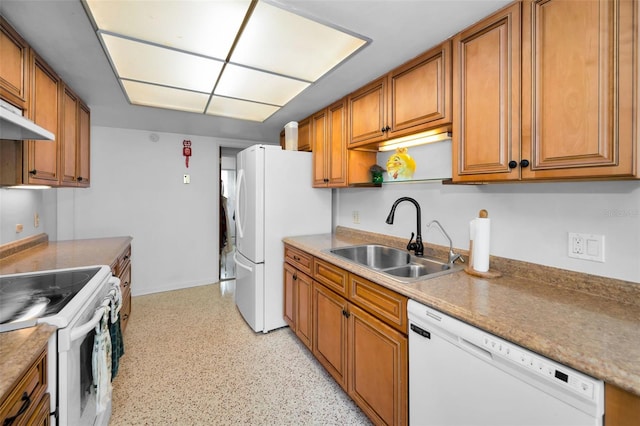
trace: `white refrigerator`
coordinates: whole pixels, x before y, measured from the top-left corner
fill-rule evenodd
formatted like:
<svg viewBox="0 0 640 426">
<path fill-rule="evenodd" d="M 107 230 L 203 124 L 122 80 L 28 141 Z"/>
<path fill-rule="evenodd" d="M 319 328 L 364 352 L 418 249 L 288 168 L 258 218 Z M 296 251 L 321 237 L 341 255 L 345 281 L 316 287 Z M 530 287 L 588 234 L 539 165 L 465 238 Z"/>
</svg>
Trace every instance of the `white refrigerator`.
<svg viewBox="0 0 640 426">
<path fill-rule="evenodd" d="M 312 153 L 282 150 L 280 146 L 270 145 L 255 145 L 240 152 L 237 156 L 236 201 L 236 251 L 234 258 L 236 265 L 236 278 L 235 301 L 240 312 L 253 331 L 266 333 L 286 325 L 283 316 L 284 293 L 283 288 L 284 237 L 314 234 L 331 232 L 331 190 L 323 188 L 312 188 Z"/>
</svg>

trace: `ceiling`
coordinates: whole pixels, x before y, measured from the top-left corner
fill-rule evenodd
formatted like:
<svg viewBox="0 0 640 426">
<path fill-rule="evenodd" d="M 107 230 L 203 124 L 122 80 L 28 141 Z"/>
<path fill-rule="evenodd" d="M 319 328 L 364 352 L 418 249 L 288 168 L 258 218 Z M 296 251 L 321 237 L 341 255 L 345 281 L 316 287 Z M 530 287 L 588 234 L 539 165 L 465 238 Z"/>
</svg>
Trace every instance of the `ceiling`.
<svg viewBox="0 0 640 426">
<path fill-rule="evenodd" d="M 510 2 L 510 0 L 322 0 L 284 0 L 268 2 L 319 22 L 361 35 L 371 40 L 367 46 L 324 76 L 263 122 L 259 122 L 148 107 L 130 105 L 120 87 L 109 62 L 80 0 L 1 0 L 0 12 L 60 76 L 91 108 L 92 125 L 224 138 L 277 143 L 280 131 L 287 122 L 300 120 L 412 58 Z"/>
</svg>

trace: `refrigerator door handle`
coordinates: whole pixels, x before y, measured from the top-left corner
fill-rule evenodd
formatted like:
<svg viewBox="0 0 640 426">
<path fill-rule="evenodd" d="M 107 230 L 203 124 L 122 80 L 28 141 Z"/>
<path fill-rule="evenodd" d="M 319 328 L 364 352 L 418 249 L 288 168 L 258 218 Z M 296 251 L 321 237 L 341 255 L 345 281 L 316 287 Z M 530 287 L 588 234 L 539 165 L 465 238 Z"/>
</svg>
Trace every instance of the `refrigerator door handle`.
<svg viewBox="0 0 640 426">
<path fill-rule="evenodd" d="M 238 173 L 236 187 L 236 221 L 238 236 L 240 239 L 244 237 L 244 233 L 242 219 L 243 216 L 240 208 L 241 204 L 241 200 L 240 198 L 242 185 L 245 179 L 244 174 L 244 169 L 240 169 Z"/>
<path fill-rule="evenodd" d="M 254 271 L 252 270 L 254 269 L 248 266 L 247 266 L 243 263 L 237 258 L 237 253 L 234 253 L 234 256 L 233 256 L 235 264 L 240 267 L 250 272 Z"/>
</svg>

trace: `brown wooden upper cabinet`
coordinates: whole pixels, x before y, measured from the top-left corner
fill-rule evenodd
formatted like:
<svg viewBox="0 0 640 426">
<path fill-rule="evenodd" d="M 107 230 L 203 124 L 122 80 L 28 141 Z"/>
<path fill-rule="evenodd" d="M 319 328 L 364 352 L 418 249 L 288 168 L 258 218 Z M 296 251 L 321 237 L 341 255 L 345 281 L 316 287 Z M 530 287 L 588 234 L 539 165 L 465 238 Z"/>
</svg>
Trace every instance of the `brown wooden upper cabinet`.
<svg viewBox="0 0 640 426">
<path fill-rule="evenodd" d="M 74 93 L 70 88 L 63 84 L 61 92 L 62 103 L 61 108 L 60 162 L 61 174 L 61 186 L 67 186 L 88 187 L 90 183 L 90 155 L 89 151 L 90 139 L 90 111 Z"/>
<path fill-rule="evenodd" d="M 311 122 L 310 118 L 306 118 L 298 123 L 298 151 L 312 151 L 312 129 Z"/>
<path fill-rule="evenodd" d="M 31 97 L 28 117 L 42 127 L 52 132 L 55 136 L 55 141 L 37 141 L 31 140 L 26 142 L 26 150 L 27 165 L 25 171 L 28 176 L 24 183 L 57 186 L 59 182 L 59 149 L 61 141 L 59 124 L 60 89 L 62 82 L 55 72 L 31 49 Z"/>
<path fill-rule="evenodd" d="M 347 99 L 345 97 L 310 117 L 313 152 L 313 187 L 347 187 L 351 183 L 370 182 L 369 168 L 376 163 L 376 153 L 368 151 L 352 151 L 347 149 Z"/>
<path fill-rule="evenodd" d="M 311 117 L 311 122 L 313 149 L 313 187 L 341 187 L 347 185 L 347 160 L 346 137 L 346 100 L 342 99 Z"/>
<path fill-rule="evenodd" d="M 431 129 L 450 125 L 452 117 L 451 110 L 451 41 L 447 40 L 348 96 L 349 123 L 348 148 L 373 148 L 387 140 Z"/>
<path fill-rule="evenodd" d="M 29 56 L 29 47 L 25 40 L 0 16 L 0 59 L 0 96 L 1 98 L 23 110 L 27 109 L 28 100 Z"/>
<path fill-rule="evenodd" d="M 579 2 L 560 0 L 527 0 L 510 5 L 455 36 L 453 42 L 453 102 L 454 106 L 453 151 L 453 182 L 481 182 L 536 179 L 597 178 L 637 177 L 638 154 L 637 149 L 637 106 L 633 102 L 637 93 L 638 47 L 638 4 L 628 0 L 606 0 Z"/>
<path fill-rule="evenodd" d="M 0 173 L 0 186 L 19 185 L 36 185 L 86 187 L 90 186 L 90 109 L 82 101 L 60 78 L 55 72 L 20 36 L 7 21 L 0 16 L 0 98 L 22 109 L 26 117 L 55 135 L 55 140 L 51 141 L 32 140 L 4 142 L 0 145 L 0 161 L 2 173 Z"/>
</svg>

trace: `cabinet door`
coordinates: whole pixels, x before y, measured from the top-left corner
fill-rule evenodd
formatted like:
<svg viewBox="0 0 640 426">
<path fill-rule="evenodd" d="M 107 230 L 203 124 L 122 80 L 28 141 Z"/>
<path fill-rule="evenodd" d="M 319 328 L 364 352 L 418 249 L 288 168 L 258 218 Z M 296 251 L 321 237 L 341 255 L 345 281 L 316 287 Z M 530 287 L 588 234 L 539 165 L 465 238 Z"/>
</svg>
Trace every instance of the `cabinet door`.
<svg viewBox="0 0 640 426">
<path fill-rule="evenodd" d="M 28 45 L 12 27 L 0 16 L 0 58 L 3 58 L 0 62 L 0 97 L 22 109 L 27 109 L 28 103 L 28 72 L 29 50 Z"/>
<path fill-rule="evenodd" d="M 391 128 L 388 132 L 389 137 L 397 137 L 435 127 L 451 124 L 451 41 L 449 40 L 439 46 L 416 58 L 391 72 L 389 78 L 389 100 L 390 104 L 388 121 Z"/>
<path fill-rule="evenodd" d="M 408 421 L 408 344 L 407 337 L 383 323 L 364 311 L 350 304 L 349 309 L 349 388 L 348 393 L 371 419 L 377 424 L 398 425 L 405 425 Z"/>
<path fill-rule="evenodd" d="M 453 172 L 453 181 L 495 181 L 516 180 L 520 178 L 519 168 L 509 168 L 509 162 L 520 160 L 520 47 L 520 2 L 517 2 L 455 36 L 453 40 Z"/>
<path fill-rule="evenodd" d="M 298 272 L 295 276 L 296 300 L 294 304 L 295 308 L 296 336 L 312 351 L 312 335 L 313 331 L 312 324 L 312 279 L 303 273 Z"/>
<path fill-rule="evenodd" d="M 386 139 L 386 97 L 387 75 L 371 83 L 348 96 L 349 125 L 348 142 L 348 147 L 355 147 L 379 141 Z"/>
<path fill-rule="evenodd" d="M 634 80 L 638 77 L 633 75 L 634 57 L 638 51 L 638 35 L 633 32 L 638 20 L 633 1 L 607 0 L 571 2 L 552 0 L 550 1 L 525 1 L 523 13 L 523 156 L 531 165 L 522 169 L 523 178 L 542 178 L 628 176 L 634 174 L 633 147 L 633 114 Z"/>
<path fill-rule="evenodd" d="M 27 151 L 27 163 L 28 183 L 33 184 L 57 185 L 59 180 L 59 151 L 60 138 L 58 109 L 59 105 L 59 93 L 60 79 L 32 50 L 32 84 L 30 117 L 35 123 L 55 134 L 55 141 L 29 141 L 25 144 Z"/>
<path fill-rule="evenodd" d="M 78 119 L 77 109 L 78 99 L 76 95 L 67 87 L 63 85 L 62 95 L 61 118 L 61 124 L 60 143 L 61 153 L 60 157 L 61 163 L 61 183 L 65 186 L 76 186 L 77 172 L 76 168 L 77 164 Z"/>
<path fill-rule="evenodd" d="M 347 118 L 346 105 L 346 98 L 328 107 L 327 112 L 327 148 L 326 156 L 328 175 L 328 187 L 344 187 L 348 185 L 347 178 L 347 127 L 346 122 Z"/>
<path fill-rule="evenodd" d="M 296 274 L 297 270 L 285 262 L 283 274 L 284 296 L 284 309 L 283 316 L 285 321 L 294 333 L 296 329 L 295 314 L 296 286 L 295 285 Z"/>
<path fill-rule="evenodd" d="M 77 185 L 80 187 L 90 187 L 90 109 L 79 99 L 78 106 L 78 126 L 77 163 L 77 171 L 78 175 L 77 180 Z"/>
<path fill-rule="evenodd" d="M 298 123 L 298 151 L 312 151 L 311 121 L 310 118 L 306 118 Z"/>
<path fill-rule="evenodd" d="M 630 426 L 637 425 L 640 418 L 640 396 L 632 394 L 615 386 L 609 384 L 605 384 L 605 426 Z"/>
<path fill-rule="evenodd" d="M 347 304 L 346 300 L 327 289 L 319 283 L 313 282 L 313 331 L 314 335 L 313 344 L 313 354 L 344 390 L 347 391 Z"/>
<path fill-rule="evenodd" d="M 323 110 L 315 114 L 311 119 L 311 132 L 313 151 L 312 155 L 313 161 L 313 166 L 312 187 L 326 187 L 328 184 L 327 157 L 330 153 L 327 148 L 326 139 L 326 109 Z"/>
</svg>

